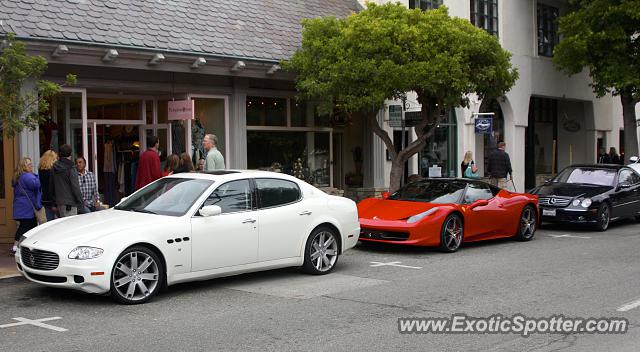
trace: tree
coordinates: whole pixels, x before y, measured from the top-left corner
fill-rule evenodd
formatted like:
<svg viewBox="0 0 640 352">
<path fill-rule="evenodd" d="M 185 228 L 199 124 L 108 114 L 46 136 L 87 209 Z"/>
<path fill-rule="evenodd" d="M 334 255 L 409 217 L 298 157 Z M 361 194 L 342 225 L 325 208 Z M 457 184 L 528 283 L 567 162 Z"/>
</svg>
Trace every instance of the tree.
<svg viewBox="0 0 640 352">
<path fill-rule="evenodd" d="M 598 97 L 611 93 L 615 96 L 620 96 L 623 110 L 625 149 L 625 162 L 631 156 L 638 155 L 638 145 L 634 107 L 640 100 L 640 0 L 571 0 L 568 14 L 559 18 L 559 33 L 563 38 L 554 50 L 554 63 L 568 74 L 572 75 L 588 69 L 593 82 L 591 86 Z"/>
<path fill-rule="evenodd" d="M 496 38 L 470 24 L 468 20 L 449 17 L 447 7 L 426 11 L 407 8 L 399 4 L 376 5 L 369 3 L 364 11 L 341 19 L 329 17 L 303 20 L 302 44 L 289 61 L 284 61 L 282 66 L 297 73 L 296 84 L 300 98 L 324 100 L 323 111 L 338 109 L 352 117 L 370 120 L 373 131 L 384 142 L 392 160 L 390 176 L 390 191 L 399 189 L 405 162 L 424 147 L 427 139 L 434 133 L 436 126 L 453 108 L 468 105 L 468 94 L 475 93 L 481 98 L 501 96 L 513 86 L 519 74 L 511 66 L 509 53 L 501 48 Z M 410 91 L 416 92 L 418 101 L 421 105 L 421 119 L 415 127 L 417 139 L 397 153 L 389 134 L 377 123 L 376 115 L 387 99 L 402 99 Z"/>
<path fill-rule="evenodd" d="M 10 139 L 26 128 L 34 130 L 38 124 L 44 121 L 44 113 L 48 108 L 47 100 L 60 92 L 61 86 L 53 82 L 37 79 L 43 74 L 47 67 L 47 60 L 40 56 L 29 56 L 26 52 L 26 45 L 22 42 L 16 41 L 13 34 L 9 33 L 2 43 L 0 55 L 0 140 L 5 135 Z M 22 93 L 23 86 L 29 80 L 36 80 L 35 91 Z M 66 78 L 66 84 L 71 85 L 75 84 L 77 78 L 69 73 Z"/>
</svg>

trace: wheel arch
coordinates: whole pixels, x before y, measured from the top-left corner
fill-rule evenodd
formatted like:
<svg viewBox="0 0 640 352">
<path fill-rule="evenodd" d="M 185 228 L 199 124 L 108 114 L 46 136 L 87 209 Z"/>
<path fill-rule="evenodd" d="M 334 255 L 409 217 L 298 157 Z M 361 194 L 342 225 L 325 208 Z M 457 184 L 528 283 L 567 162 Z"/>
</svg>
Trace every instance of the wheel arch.
<svg viewBox="0 0 640 352">
<path fill-rule="evenodd" d="M 168 287 L 167 272 L 168 272 L 166 259 L 164 255 L 160 249 L 156 246 L 148 242 L 138 242 L 130 245 L 123 249 L 120 253 L 121 253 L 133 247 L 137 247 L 137 246 L 146 248 L 154 252 L 160 259 L 164 269 L 164 276 L 162 285 L 160 290 L 164 290 Z"/>
<path fill-rule="evenodd" d="M 337 226 L 330 221 L 323 219 L 315 226 L 309 231 L 307 236 L 303 242 L 303 245 L 302 252 L 304 256 L 305 246 L 306 242 L 308 238 L 314 231 L 320 227 L 327 227 L 331 229 L 336 232 L 337 236 L 338 248 L 338 253 L 342 254 L 343 242 L 342 234 L 338 226 Z"/>
</svg>

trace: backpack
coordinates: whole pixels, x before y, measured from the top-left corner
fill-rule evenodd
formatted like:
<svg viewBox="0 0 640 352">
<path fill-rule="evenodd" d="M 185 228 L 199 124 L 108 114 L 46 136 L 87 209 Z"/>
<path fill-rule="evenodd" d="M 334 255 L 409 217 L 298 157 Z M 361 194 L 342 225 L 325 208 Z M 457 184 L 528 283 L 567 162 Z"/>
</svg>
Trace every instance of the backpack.
<svg viewBox="0 0 640 352">
<path fill-rule="evenodd" d="M 464 173 L 464 177 L 466 178 L 475 179 L 479 179 L 480 177 L 479 172 L 473 172 L 472 168 L 473 162 L 470 162 L 467 167 Z"/>
</svg>

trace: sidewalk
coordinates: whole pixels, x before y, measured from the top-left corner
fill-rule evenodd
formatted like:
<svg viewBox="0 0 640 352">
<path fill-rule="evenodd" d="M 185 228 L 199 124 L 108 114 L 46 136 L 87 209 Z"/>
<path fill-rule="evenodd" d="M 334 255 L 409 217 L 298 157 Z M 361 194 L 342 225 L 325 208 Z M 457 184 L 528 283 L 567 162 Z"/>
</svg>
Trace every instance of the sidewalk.
<svg viewBox="0 0 640 352">
<path fill-rule="evenodd" d="M 9 255 L 9 251 L 13 244 L 2 245 L 0 245 L 0 279 L 12 277 L 20 275 L 17 269 L 14 257 Z"/>
</svg>

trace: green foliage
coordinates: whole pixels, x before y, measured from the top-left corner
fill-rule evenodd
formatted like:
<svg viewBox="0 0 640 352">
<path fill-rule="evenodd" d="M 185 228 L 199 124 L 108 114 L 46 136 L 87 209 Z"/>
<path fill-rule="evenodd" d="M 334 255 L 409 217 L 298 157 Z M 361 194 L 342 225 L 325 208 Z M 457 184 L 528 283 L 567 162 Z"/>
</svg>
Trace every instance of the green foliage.
<svg viewBox="0 0 640 352">
<path fill-rule="evenodd" d="M 610 92 L 614 94 L 627 94 L 632 96 L 635 101 L 640 100 L 640 0 L 570 0 L 570 12 L 559 19 L 559 32 L 563 38 L 554 50 L 554 62 L 568 74 L 577 74 L 587 67 L 593 80 L 592 88 L 597 95 L 601 97 Z"/>
<path fill-rule="evenodd" d="M 13 137 L 25 128 L 35 129 L 38 124 L 44 120 L 43 114 L 48 108 L 47 99 L 60 92 L 60 85 L 46 80 L 37 80 L 47 68 L 47 61 L 41 56 L 29 56 L 26 52 L 26 45 L 20 41 L 16 41 L 13 34 L 8 34 L 3 43 L 0 55 L 0 117 L 1 123 L 0 140 L 4 134 L 9 138 Z M 28 80 L 36 80 L 35 91 L 29 92 L 22 92 L 24 85 Z M 72 85 L 76 83 L 76 76 L 69 74 L 66 78 L 66 85 Z"/>
<path fill-rule="evenodd" d="M 441 107 L 451 108 L 466 104 L 465 96 L 470 93 L 476 93 L 483 97 L 498 97 L 513 86 L 518 76 L 516 70 L 511 68 L 510 54 L 501 48 L 496 38 L 472 25 L 464 19 L 450 17 L 445 7 L 427 11 L 407 8 L 399 4 L 388 3 L 383 5 L 368 4 L 367 9 L 343 19 L 329 17 L 304 20 L 302 46 L 289 61 L 283 63 L 284 67 L 297 73 L 297 87 L 302 97 L 325 100 L 328 104 L 335 103 L 348 112 L 377 111 L 383 104 L 385 99 L 399 98 L 409 91 L 417 92 L 420 103 L 430 105 L 425 111 L 437 112 L 433 108 L 437 102 Z"/>
</svg>

